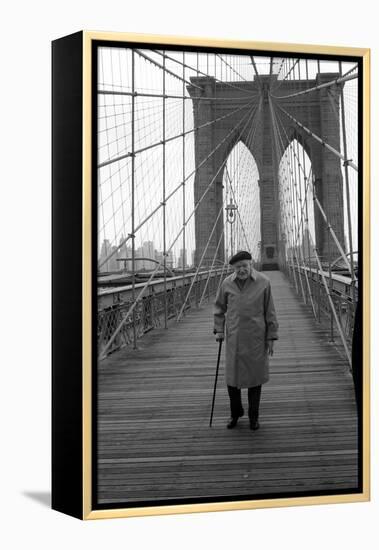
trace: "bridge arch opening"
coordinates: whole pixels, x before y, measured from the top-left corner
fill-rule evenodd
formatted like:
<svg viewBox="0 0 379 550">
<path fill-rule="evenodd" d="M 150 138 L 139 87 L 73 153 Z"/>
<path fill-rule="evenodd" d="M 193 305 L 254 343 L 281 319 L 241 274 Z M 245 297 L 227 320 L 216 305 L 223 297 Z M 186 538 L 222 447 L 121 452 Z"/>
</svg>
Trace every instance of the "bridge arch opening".
<svg viewBox="0 0 379 550">
<path fill-rule="evenodd" d="M 226 210 L 224 221 L 224 232 L 225 258 L 229 259 L 235 252 L 242 249 L 247 250 L 251 253 L 255 265 L 260 264 L 261 224 L 261 211 L 259 191 L 259 170 L 256 160 L 246 145 L 240 139 L 232 148 L 227 158 L 223 172 L 223 197 Z"/>
<path fill-rule="evenodd" d="M 298 264 L 311 264 L 315 262 L 316 231 L 313 192 L 313 182 L 314 178 L 311 159 L 298 136 L 293 138 L 284 152 L 279 163 L 278 176 L 278 189 L 280 217 L 281 262 L 289 261 Z"/>
</svg>

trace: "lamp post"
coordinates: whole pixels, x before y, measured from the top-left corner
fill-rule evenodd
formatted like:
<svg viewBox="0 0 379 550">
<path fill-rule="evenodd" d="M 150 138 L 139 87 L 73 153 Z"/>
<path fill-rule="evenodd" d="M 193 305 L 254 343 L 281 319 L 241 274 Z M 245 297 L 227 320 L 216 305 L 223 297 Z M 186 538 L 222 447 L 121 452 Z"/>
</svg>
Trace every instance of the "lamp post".
<svg viewBox="0 0 379 550">
<path fill-rule="evenodd" d="M 233 224 L 234 224 L 236 220 L 236 216 L 237 206 L 233 204 L 231 197 L 229 203 L 226 207 L 227 221 L 230 225 L 231 234 L 230 245 L 230 255 L 233 256 Z"/>
</svg>

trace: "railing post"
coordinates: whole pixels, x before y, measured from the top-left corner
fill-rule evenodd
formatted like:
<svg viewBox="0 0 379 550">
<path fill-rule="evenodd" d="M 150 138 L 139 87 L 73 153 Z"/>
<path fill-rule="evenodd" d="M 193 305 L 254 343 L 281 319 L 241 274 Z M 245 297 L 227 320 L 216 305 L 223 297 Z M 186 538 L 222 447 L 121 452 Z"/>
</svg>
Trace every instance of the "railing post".
<svg viewBox="0 0 379 550">
<path fill-rule="evenodd" d="M 151 321 L 154 328 L 156 325 L 156 313 L 155 308 L 156 310 L 155 298 L 155 294 L 153 289 L 152 288 L 151 299 Z"/>
<path fill-rule="evenodd" d="M 330 341 L 334 343 L 334 323 L 333 314 L 331 310 L 331 308 L 329 308 L 330 312 Z M 329 290 L 332 301 L 333 299 L 333 281 L 331 268 L 330 263 L 330 259 L 329 261 Z"/>
<path fill-rule="evenodd" d="M 321 288 L 319 270 L 319 266 L 317 262 L 317 281 L 318 299 L 317 298 L 318 306 L 318 321 L 320 324 L 321 320 Z M 316 253 L 316 256 L 318 253 L 318 249 L 315 249 Z"/>
</svg>

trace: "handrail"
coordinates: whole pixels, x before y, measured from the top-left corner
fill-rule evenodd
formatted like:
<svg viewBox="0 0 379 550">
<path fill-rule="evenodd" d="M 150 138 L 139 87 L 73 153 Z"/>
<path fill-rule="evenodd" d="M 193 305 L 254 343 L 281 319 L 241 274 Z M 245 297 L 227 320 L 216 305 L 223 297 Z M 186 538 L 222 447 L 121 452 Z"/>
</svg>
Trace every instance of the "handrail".
<svg viewBox="0 0 379 550">
<path fill-rule="evenodd" d="M 104 296 L 109 294 L 118 293 L 125 291 L 131 290 L 131 284 L 111 289 L 98 289 L 98 296 Z M 164 279 L 160 277 L 159 279 L 155 279 L 149 282 L 147 286 L 151 286 L 158 285 L 162 283 Z M 169 279 L 170 283 L 171 282 L 183 280 L 183 274 L 176 276 Z M 135 289 L 140 288 L 146 286 L 146 281 L 135 284 Z M 200 271 L 198 275 L 208 275 L 209 269 L 204 271 Z M 215 273 L 222 272 L 222 268 L 217 268 L 212 271 Z M 195 271 L 185 274 L 190 277 L 196 275 Z"/>
</svg>

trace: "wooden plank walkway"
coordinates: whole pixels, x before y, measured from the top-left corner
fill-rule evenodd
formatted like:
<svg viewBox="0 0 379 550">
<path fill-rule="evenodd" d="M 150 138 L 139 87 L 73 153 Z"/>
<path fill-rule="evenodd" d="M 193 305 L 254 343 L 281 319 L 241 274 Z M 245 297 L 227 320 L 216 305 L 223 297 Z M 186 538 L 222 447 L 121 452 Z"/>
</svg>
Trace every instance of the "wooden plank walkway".
<svg viewBox="0 0 379 550">
<path fill-rule="evenodd" d="M 226 430 L 226 423 L 229 416 L 228 398 L 221 364 L 213 426 L 208 428 L 218 347 L 213 336 L 212 304 L 191 312 L 183 320 L 167 329 L 153 330 L 139 341 L 139 350 L 126 349 L 115 354 L 99 365 L 98 384 L 98 501 L 105 504 L 178 499 L 210 497 L 254 496 L 282 493 L 352 490 L 357 487 L 357 423 L 352 381 L 346 362 L 329 341 L 324 330 L 315 322 L 307 307 L 300 302 L 281 272 L 266 272 L 270 278 L 280 327 L 274 355 L 270 362 L 271 380 L 263 386 L 260 413 L 261 428 L 255 432 L 250 431 L 247 416 L 241 418 L 235 430 Z M 243 390 L 243 402 L 247 413 L 247 390 Z"/>
</svg>

